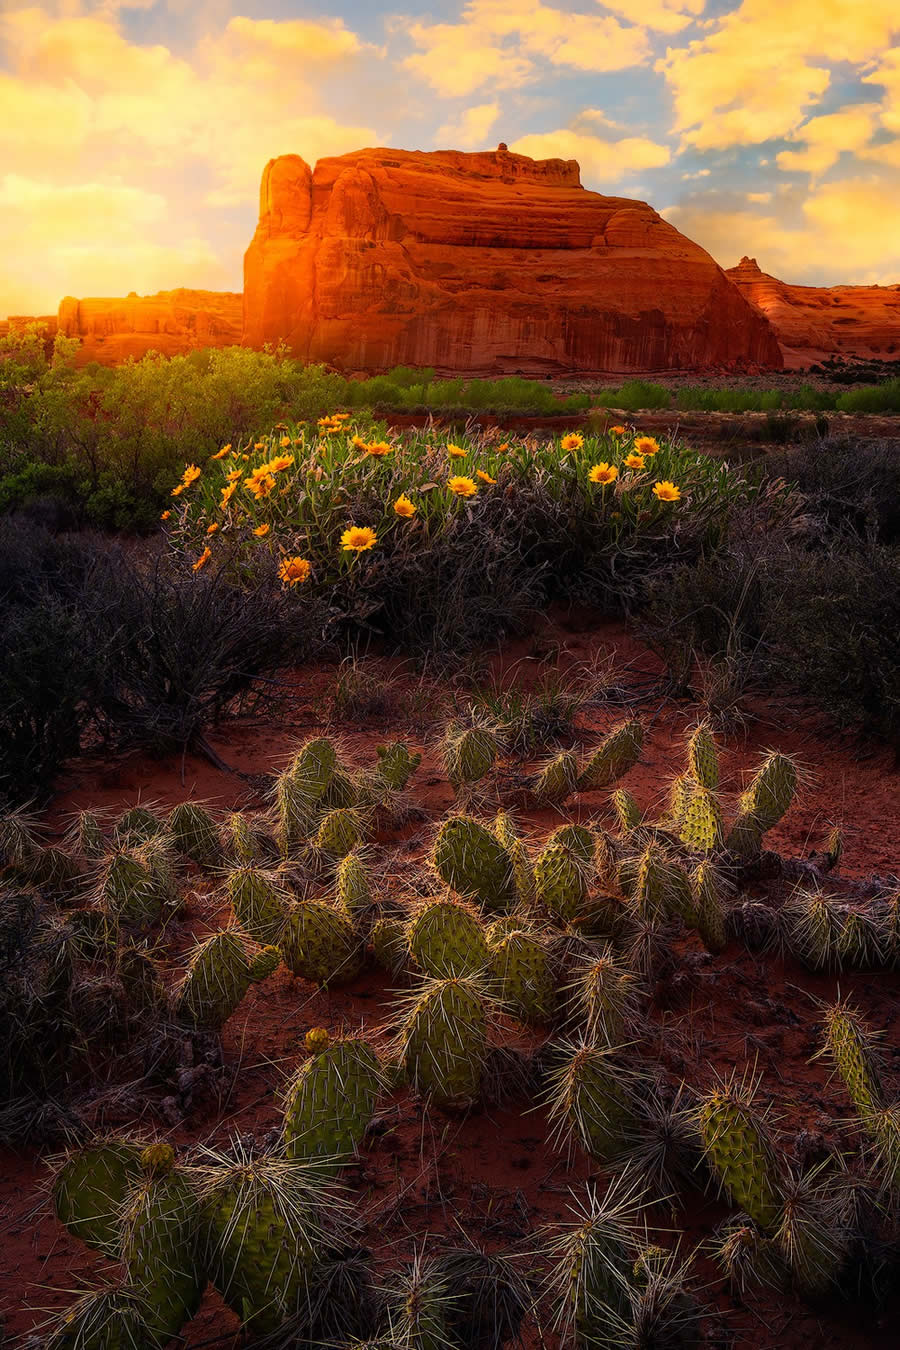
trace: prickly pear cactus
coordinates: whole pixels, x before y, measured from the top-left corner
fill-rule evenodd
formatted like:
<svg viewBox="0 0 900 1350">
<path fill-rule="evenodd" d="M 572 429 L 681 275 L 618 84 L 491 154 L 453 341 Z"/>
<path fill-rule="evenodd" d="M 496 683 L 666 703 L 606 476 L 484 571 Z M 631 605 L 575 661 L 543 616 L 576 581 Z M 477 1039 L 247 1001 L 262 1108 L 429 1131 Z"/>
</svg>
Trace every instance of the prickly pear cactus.
<svg viewBox="0 0 900 1350">
<path fill-rule="evenodd" d="M 489 949 L 483 929 L 476 913 L 465 904 L 453 899 L 431 901 L 422 906 L 411 920 L 407 935 L 409 953 L 418 968 L 426 975 L 437 978 L 471 975 L 484 968 L 489 960 Z"/>
<path fill-rule="evenodd" d="M 74 1149 L 67 1154 L 55 1171 L 52 1190 L 57 1218 L 88 1246 L 115 1260 L 119 1254 L 119 1231 L 117 1219 L 129 1193 L 138 1183 L 142 1175 L 141 1146 L 125 1139 L 109 1138 Z"/>
<path fill-rule="evenodd" d="M 456 728 L 450 727 L 441 746 L 443 762 L 449 780 L 455 789 L 477 782 L 492 770 L 497 754 L 498 748 L 496 735 L 485 727 Z"/>
<path fill-rule="evenodd" d="M 643 814 L 637 802 L 631 793 L 620 787 L 611 794 L 611 801 L 617 815 L 619 826 L 623 833 L 640 825 L 643 818 Z"/>
<path fill-rule="evenodd" d="M 695 869 L 692 880 L 693 907 L 697 931 L 709 953 L 717 953 L 724 949 L 727 941 L 726 926 L 725 882 L 711 862 L 705 861 Z"/>
<path fill-rule="evenodd" d="M 548 1252 L 553 1262 L 552 1284 L 562 1344 L 574 1344 L 580 1350 L 626 1343 L 619 1329 L 630 1331 L 629 1300 L 636 1235 L 635 1222 L 642 1205 L 641 1198 L 625 1190 L 620 1180 L 610 1186 L 601 1201 L 593 1190 L 572 1211 L 574 1219 L 552 1244 Z"/>
<path fill-rule="evenodd" d="M 609 1048 L 582 1043 L 565 1045 L 560 1048 L 562 1063 L 549 1075 L 548 1098 L 551 1117 L 557 1126 L 557 1138 L 564 1138 L 569 1144 L 576 1142 L 593 1157 L 601 1161 L 609 1161 L 623 1151 L 634 1128 L 634 1109 L 627 1089 L 621 1065 L 611 1060 Z"/>
<path fill-rule="evenodd" d="M 612 1047 L 620 1045 L 626 1040 L 626 1027 L 634 1011 L 634 993 L 635 979 L 632 973 L 619 964 L 611 948 L 606 946 L 597 956 L 587 958 L 577 971 L 571 986 L 575 1014 L 585 1042 Z"/>
<path fill-rule="evenodd" d="M 121 1258 L 126 1269 L 128 1282 L 145 1302 L 147 1331 L 152 1342 L 165 1345 L 198 1310 L 206 1282 L 206 1273 L 199 1270 L 197 1258 L 197 1209 L 195 1197 L 185 1177 L 173 1168 L 173 1157 L 163 1158 L 167 1145 L 156 1145 L 145 1151 L 143 1159 L 147 1176 L 131 1196 L 122 1216 Z"/>
<path fill-rule="evenodd" d="M 184 802 L 174 806 L 167 819 L 167 828 L 178 851 L 199 865 L 205 867 L 215 866 L 220 858 L 221 846 L 215 822 L 209 811 L 202 805 L 192 802 Z"/>
<path fill-rule="evenodd" d="M 132 848 L 165 832 L 165 824 L 152 809 L 138 804 L 128 809 L 118 818 L 113 827 L 113 837 L 118 848 Z"/>
<path fill-rule="evenodd" d="M 352 923 L 345 913 L 320 900 L 307 900 L 296 903 L 289 911 L 287 924 L 281 940 L 281 948 L 285 963 L 293 973 L 322 986 L 341 984 L 353 979 L 361 967 L 363 952 Z"/>
<path fill-rule="evenodd" d="M 271 1333 L 306 1306 L 325 1240 L 322 1217 L 325 1205 L 332 1211 L 336 1202 L 324 1185 L 331 1167 L 264 1154 L 251 1158 L 236 1147 L 237 1160 L 223 1157 L 204 1169 L 198 1168 L 201 1209 L 201 1257 L 215 1286 L 246 1327 L 261 1334 Z"/>
<path fill-rule="evenodd" d="M 827 1008 L 824 1020 L 826 1052 L 842 1078 L 853 1104 L 863 1118 L 883 1109 L 885 1102 L 879 1074 L 879 1068 L 874 1038 L 865 1026 L 858 1012 L 842 1001 Z"/>
<path fill-rule="evenodd" d="M 724 839 L 724 823 L 715 790 L 698 785 L 690 794 L 681 811 L 679 834 L 682 842 L 693 851 L 708 853 L 721 847 Z"/>
<path fill-rule="evenodd" d="M 381 915 L 372 927 L 371 940 L 374 957 L 377 965 L 391 975 L 396 975 L 404 966 L 408 952 L 405 924 L 399 918 L 389 915 Z"/>
<path fill-rule="evenodd" d="M 783 1206 L 778 1161 L 763 1115 L 754 1107 L 753 1094 L 734 1081 L 720 1086 L 701 1100 L 697 1117 L 707 1159 L 713 1172 L 734 1203 L 745 1211 L 763 1230 L 770 1231 L 777 1225 Z"/>
<path fill-rule="evenodd" d="M 688 744 L 688 761 L 689 771 L 697 785 L 714 793 L 719 787 L 719 763 L 717 746 L 713 735 L 708 725 L 702 723 L 693 731 Z"/>
<path fill-rule="evenodd" d="M 562 751 L 545 763 L 539 770 L 534 780 L 533 792 L 540 802 L 559 803 L 564 801 L 576 791 L 579 771 L 577 756 L 571 751 Z"/>
<path fill-rule="evenodd" d="M 476 898 L 490 910 L 503 910 L 515 904 L 517 898 L 515 872 L 510 854 L 487 828 L 472 817 L 461 815 L 446 820 L 438 834 L 431 857 L 432 863 L 444 883 L 465 897 Z"/>
<path fill-rule="evenodd" d="M 599 789 L 610 785 L 620 778 L 638 762 L 643 744 L 643 728 L 638 721 L 624 721 L 611 730 L 581 769 L 577 787 L 582 791 Z"/>
<path fill-rule="evenodd" d="M 137 849 L 116 851 L 108 856 L 103 865 L 98 886 L 98 897 L 101 907 L 110 919 L 138 926 L 147 926 L 159 920 L 162 908 L 158 887 L 155 883 L 148 862 Z"/>
<path fill-rule="evenodd" d="M 233 812 L 227 816 L 223 826 L 222 851 L 230 858 L 235 860 L 240 864 L 258 864 L 263 860 L 274 855 L 276 851 L 274 841 L 262 822 L 242 812 Z"/>
<path fill-rule="evenodd" d="M 556 1010 L 557 1000 L 556 980 L 547 954 L 538 937 L 520 930 L 515 930 L 508 933 L 492 946 L 490 958 L 490 973 L 495 983 L 498 1000 L 515 1016 L 528 1023 L 542 1024 L 551 1020 Z"/>
<path fill-rule="evenodd" d="M 144 1299 L 125 1284 L 88 1290 L 62 1311 L 45 1330 L 40 1343 L 43 1350 L 145 1350 L 148 1344 L 147 1331 L 148 1310 Z"/>
<path fill-rule="evenodd" d="M 762 836 L 776 825 L 791 806 L 796 790 L 798 775 L 795 763 L 787 756 L 773 752 L 765 760 L 740 799 L 737 817 L 727 841 L 727 848 L 744 856 L 753 857 L 759 852 Z"/>
<path fill-rule="evenodd" d="M 450 1318 L 458 1303 L 458 1296 L 446 1278 L 442 1276 L 438 1262 L 417 1257 L 409 1269 L 395 1276 L 387 1293 L 387 1314 L 392 1333 L 398 1344 L 421 1350 L 444 1350 L 452 1341 L 450 1330 Z"/>
<path fill-rule="evenodd" d="M 376 773 L 392 791 L 402 791 L 421 762 L 421 753 L 411 753 L 405 744 L 397 742 L 377 746 L 377 756 Z"/>
<path fill-rule="evenodd" d="M 319 1158 L 340 1161 L 353 1153 L 361 1141 L 383 1087 L 378 1060 L 370 1046 L 362 1040 L 348 1038 L 332 1041 L 304 1063 L 288 1087 L 285 1100 L 284 1137 L 286 1155 L 293 1159 Z"/>
<path fill-rule="evenodd" d="M 537 899 L 562 923 L 569 923 L 583 906 L 587 895 L 589 870 L 582 853 L 568 847 L 564 841 L 551 837 L 535 862 L 535 883 Z"/>
<path fill-rule="evenodd" d="M 187 971 L 175 994 L 175 1012 L 178 1019 L 202 1030 L 219 1030 L 236 1009 L 252 982 L 250 964 L 244 942 L 234 930 L 222 930 L 196 946 L 190 959 Z"/>
<path fill-rule="evenodd" d="M 534 899 L 535 893 L 534 870 L 524 844 L 518 835 L 514 821 L 508 812 L 500 811 L 494 820 L 493 832 L 497 840 L 507 852 L 511 861 L 518 902 L 521 906 L 528 906 Z"/>
<path fill-rule="evenodd" d="M 241 927 L 254 941 L 264 944 L 278 943 L 287 920 L 288 898 L 277 873 L 263 869 L 251 862 L 228 873 L 225 884 L 235 917 Z"/>
<path fill-rule="evenodd" d="M 79 813 L 74 823 L 70 836 L 76 849 L 85 859 L 96 860 L 102 857 L 106 850 L 106 843 L 103 825 L 100 815 L 95 812 L 85 810 Z"/>
<path fill-rule="evenodd" d="M 360 849 L 353 849 L 339 863 L 336 873 L 336 898 L 339 906 L 351 918 L 357 917 L 371 906 L 373 898 L 368 872 Z"/>
<path fill-rule="evenodd" d="M 362 842 L 365 832 L 365 821 L 360 811 L 352 807 L 330 810 L 321 821 L 314 840 L 315 847 L 331 860 L 338 860 L 343 858 Z"/>
<path fill-rule="evenodd" d="M 443 1107 L 468 1104 L 478 1097 L 487 1049 L 487 1013 L 480 987 L 470 979 L 451 978 L 426 982 L 414 997 L 399 1029 L 400 1059 L 409 1080 L 419 1093 Z"/>
<path fill-rule="evenodd" d="M 249 972 L 251 983 L 259 983 L 269 977 L 278 967 L 281 961 L 281 951 L 276 945 L 265 945 L 249 957 Z"/>
<path fill-rule="evenodd" d="M 813 969 L 827 969 L 840 963 L 840 947 L 843 924 L 836 904 L 830 896 L 820 891 L 807 891 L 798 888 L 783 908 L 782 915 L 789 948 L 795 956 Z"/>
<path fill-rule="evenodd" d="M 288 771 L 292 780 L 310 801 L 315 802 L 322 798 L 328 789 L 338 765 L 338 755 L 335 745 L 325 737 L 311 739 L 304 743 L 291 760 Z"/>
</svg>

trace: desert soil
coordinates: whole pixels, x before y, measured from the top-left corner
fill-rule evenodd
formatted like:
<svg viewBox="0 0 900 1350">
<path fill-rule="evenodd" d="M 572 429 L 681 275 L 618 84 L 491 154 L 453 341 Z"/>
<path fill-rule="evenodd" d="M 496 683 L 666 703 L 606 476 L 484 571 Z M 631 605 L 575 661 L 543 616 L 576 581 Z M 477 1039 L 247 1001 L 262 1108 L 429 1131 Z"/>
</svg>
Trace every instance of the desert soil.
<svg viewBox="0 0 900 1350">
<path fill-rule="evenodd" d="M 652 990 L 647 1037 L 633 1049 L 635 1058 L 660 1066 L 670 1083 L 704 1087 L 718 1074 L 755 1065 L 762 1078 L 762 1096 L 777 1107 L 784 1148 L 810 1155 L 847 1141 L 841 1123 L 853 1113 L 843 1088 L 817 1058 L 819 1004 L 847 994 L 885 1037 L 900 1097 L 900 1008 L 896 975 L 885 971 L 816 976 L 791 959 L 758 956 L 735 941 L 714 958 L 689 934 L 678 943 L 675 973 Z M 568 1196 L 599 1170 L 583 1154 L 571 1162 L 550 1145 L 545 1110 L 524 1102 L 459 1117 L 424 1110 L 403 1091 L 384 1107 L 376 1129 L 346 1178 L 366 1225 L 364 1240 L 378 1267 L 390 1269 L 419 1249 L 427 1232 L 438 1245 L 463 1229 L 498 1250 L 514 1246 L 543 1225 L 567 1219 Z M 251 1133 L 259 1141 L 278 1126 L 278 1087 L 303 1058 L 302 1036 L 309 1027 L 363 1028 L 371 1040 L 382 1043 L 395 995 L 389 978 L 373 970 L 349 986 L 325 994 L 282 968 L 252 989 L 223 1032 L 225 1068 L 197 1086 L 191 1115 L 181 1120 L 171 1115 L 171 1084 L 96 1099 L 96 1121 L 114 1129 L 151 1128 L 180 1148 Z M 774 747 L 799 757 L 808 772 L 802 797 L 770 837 L 770 846 L 788 855 L 805 857 L 838 821 L 846 831 L 841 874 L 853 878 L 896 872 L 900 775 L 887 754 L 837 737 L 800 702 L 761 697 L 746 701 L 746 724 L 722 738 L 725 788 L 736 792 L 763 751 Z M 238 773 L 223 773 L 199 758 L 152 761 L 144 757 L 75 764 L 62 780 L 47 820 L 58 831 L 80 807 L 119 811 L 139 799 L 165 806 L 193 797 L 227 808 L 262 806 L 267 776 L 284 764 L 296 742 L 325 726 L 335 668 L 319 667 L 287 672 L 284 703 L 276 717 L 234 719 L 210 737 L 214 748 Z M 535 636 L 499 649 L 489 660 L 493 673 L 530 684 L 550 662 L 572 670 L 612 657 L 621 701 L 595 704 L 579 717 L 578 734 L 589 745 L 630 710 L 646 724 L 645 754 L 625 782 L 644 807 L 660 804 L 671 776 L 682 768 L 685 734 L 698 717 L 697 705 L 663 697 L 658 661 L 620 624 L 595 624 L 589 615 L 555 615 Z M 52 1216 L 42 1190 L 44 1169 L 39 1155 L 8 1151 L 0 1164 L 0 1300 L 10 1336 L 28 1331 L 103 1265 Z M 812 1350 L 896 1346 L 900 1295 L 878 1315 L 865 1304 L 813 1306 L 764 1288 L 736 1297 L 701 1252 L 693 1280 L 711 1314 L 705 1324 L 709 1344 L 741 1350 Z M 402 737 L 423 754 L 409 791 L 419 817 L 379 837 L 382 885 L 399 888 L 426 853 L 433 822 L 455 803 L 439 764 L 430 690 L 408 669 L 371 658 L 373 671 L 394 677 L 389 706 L 376 715 L 330 724 L 355 763 L 371 763 L 379 741 Z M 690 1189 L 654 1212 L 663 1228 L 683 1230 L 682 1253 L 704 1240 L 729 1210 L 726 1202 Z M 224 922 L 228 908 L 212 886 L 197 877 L 170 937 L 180 951 Z M 186 1334 L 188 1346 L 236 1346 L 237 1320 L 211 1288 Z M 494 797 L 522 808 L 522 784 L 533 763 L 508 762 L 491 788 Z M 613 824 L 607 793 L 582 794 L 568 817 Z M 521 809 L 525 833 L 541 838 L 561 820 L 554 810 Z M 498 1040 L 527 1048 L 541 1040 L 510 1021 L 497 1029 Z"/>
</svg>

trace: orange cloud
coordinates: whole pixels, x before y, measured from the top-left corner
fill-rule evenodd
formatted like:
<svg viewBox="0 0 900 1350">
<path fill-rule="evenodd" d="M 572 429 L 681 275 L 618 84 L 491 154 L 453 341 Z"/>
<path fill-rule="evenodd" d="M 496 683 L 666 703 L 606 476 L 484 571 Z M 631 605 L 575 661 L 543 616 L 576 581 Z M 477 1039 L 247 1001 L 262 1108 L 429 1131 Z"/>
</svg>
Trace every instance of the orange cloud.
<svg viewBox="0 0 900 1350">
<path fill-rule="evenodd" d="M 780 152 L 776 156 L 776 163 L 781 170 L 805 171 L 815 175 L 823 174 L 837 162 L 842 152 L 856 152 L 867 144 L 876 128 L 879 110 L 878 104 L 855 104 L 833 113 L 812 118 L 799 128 L 791 139 L 806 143 L 806 150 Z"/>
<path fill-rule="evenodd" d="M 497 102 L 490 102 L 469 107 L 455 120 L 447 123 L 438 130 L 434 138 L 435 143 L 450 148 L 475 148 L 484 146 L 490 131 L 498 119 L 501 105 Z"/>
</svg>

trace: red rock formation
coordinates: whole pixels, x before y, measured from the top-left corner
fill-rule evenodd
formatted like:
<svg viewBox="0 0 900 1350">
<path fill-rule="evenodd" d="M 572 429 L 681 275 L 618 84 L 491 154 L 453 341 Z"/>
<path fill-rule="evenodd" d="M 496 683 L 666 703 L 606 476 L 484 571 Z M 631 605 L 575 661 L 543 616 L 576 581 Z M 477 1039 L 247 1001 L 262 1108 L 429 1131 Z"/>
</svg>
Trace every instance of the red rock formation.
<svg viewBox="0 0 900 1350">
<path fill-rule="evenodd" d="M 735 283 L 746 298 L 768 317 L 783 351 L 786 369 L 803 368 L 831 355 L 866 359 L 875 356 L 885 360 L 900 359 L 900 285 L 815 287 L 789 284 L 761 271 L 755 259 L 744 256 L 737 266 L 726 270 L 726 275 Z"/>
<path fill-rule="evenodd" d="M 299 358 L 330 363 L 346 370 L 381 370 L 400 364 L 435 367 L 442 372 L 562 373 L 576 370 L 630 372 L 721 366 L 782 367 L 781 353 L 770 326 L 731 283 L 712 258 L 644 203 L 583 190 L 576 161 L 536 161 L 500 148 L 496 153 L 416 152 L 372 148 L 318 162 L 314 171 L 296 154 L 269 161 L 262 179 L 259 225 L 245 257 L 244 344 L 255 347 L 284 339 Z"/>
<path fill-rule="evenodd" d="M 177 288 L 150 296 L 139 296 L 132 292 L 125 298 L 64 298 L 59 306 L 58 321 L 59 331 L 68 337 L 78 337 L 82 341 L 76 359 L 77 365 L 95 361 L 111 366 L 130 357 L 140 358 L 151 349 L 169 357 L 199 348 L 236 345 L 241 343 L 242 300 L 240 293 L 221 293 Z"/>
<path fill-rule="evenodd" d="M 7 337 L 10 333 L 23 330 L 31 324 L 39 324 L 43 326 L 45 336 L 49 341 L 55 337 L 57 330 L 57 315 L 45 316 L 28 316 L 12 315 L 4 320 L 0 320 L 0 339 Z"/>
</svg>

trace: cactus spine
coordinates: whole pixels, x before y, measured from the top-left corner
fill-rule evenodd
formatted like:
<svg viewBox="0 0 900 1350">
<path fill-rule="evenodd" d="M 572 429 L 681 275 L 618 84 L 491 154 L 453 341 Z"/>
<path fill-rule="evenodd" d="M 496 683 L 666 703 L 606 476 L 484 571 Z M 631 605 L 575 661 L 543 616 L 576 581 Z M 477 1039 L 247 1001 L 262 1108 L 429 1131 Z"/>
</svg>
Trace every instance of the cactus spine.
<svg viewBox="0 0 900 1350">
<path fill-rule="evenodd" d="M 462 815 L 452 817 L 443 824 L 437 836 L 431 858 L 433 866 L 445 883 L 465 897 L 475 898 L 491 910 L 503 910 L 515 904 L 517 898 L 515 872 L 511 855 L 490 831 L 472 817 Z"/>
<path fill-rule="evenodd" d="M 638 762 L 643 744 L 643 728 L 638 721 L 625 721 L 613 728 L 583 766 L 578 781 L 578 789 L 582 791 L 599 789 L 609 786 L 620 778 Z"/>
<path fill-rule="evenodd" d="M 713 1172 L 734 1203 L 741 1208 L 764 1230 L 771 1231 L 778 1222 L 783 1206 L 778 1164 L 773 1144 L 769 1136 L 764 1117 L 754 1106 L 754 1089 L 732 1080 L 717 1088 L 701 1100 L 697 1116 L 706 1155 Z"/>
<path fill-rule="evenodd" d="M 487 1048 L 487 1011 L 480 987 L 473 979 L 450 978 L 427 981 L 414 996 L 399 1028 L 399 1049 L 400 1059 L 409 1080 L 422 1095 L 445 1107 L 469 1104 L 478 1096 Z"/>
<path fill-rule="evenodd" d="M 284 1135 L 286 1155 L 292 1159 L 305 1160 L 315 1158 L 338 1160 L 351 1154 L 359 1144 L 372 1115 L 383 1084 L 377 1058 L 365 1041 L 347 1038 L 332 1041 L 312 1056 L 300 1069 L 289 1086 L 285 1100 Z"/>
<path fill-rule="evenodd" d="M 458 900 L 436 900 L 425 904 L 411 921 L 407 936 L 410 955 L 420 969 L 428 976 L 439 978 L 473 975 L 487 965 L 490 955 L 487 942 L 477 915 Z"/>
</svg>

